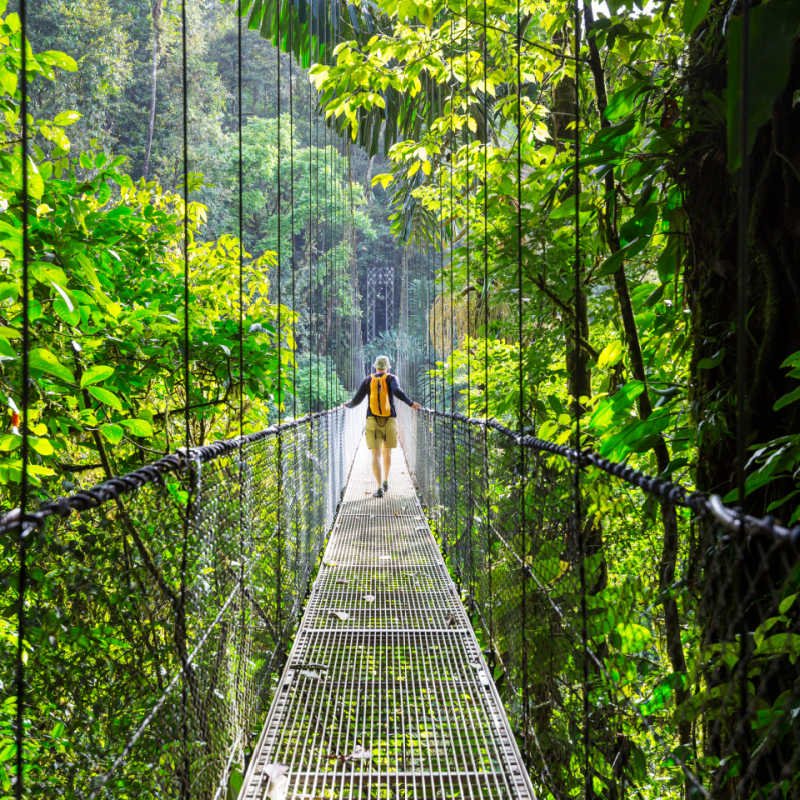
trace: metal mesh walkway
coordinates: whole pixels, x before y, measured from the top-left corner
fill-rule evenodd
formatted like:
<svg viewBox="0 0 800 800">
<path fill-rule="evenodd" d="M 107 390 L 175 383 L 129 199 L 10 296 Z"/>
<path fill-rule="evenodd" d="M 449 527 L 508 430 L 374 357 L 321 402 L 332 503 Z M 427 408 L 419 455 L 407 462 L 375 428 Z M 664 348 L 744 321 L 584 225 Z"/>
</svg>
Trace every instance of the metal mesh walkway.
<svg viewBox="0 0 800 800">
<path fill-rule="evenodd" d="M 532 789 L 497 694 L 462 605 L 422 513 L 400 452 L 396 449 L 390 490 L 384 499 L 374 499 L 368 452 L 361 447 L 302 622 L 239 797 L 248 800 L 271 798 L 533 798 Z"/>
</svg>

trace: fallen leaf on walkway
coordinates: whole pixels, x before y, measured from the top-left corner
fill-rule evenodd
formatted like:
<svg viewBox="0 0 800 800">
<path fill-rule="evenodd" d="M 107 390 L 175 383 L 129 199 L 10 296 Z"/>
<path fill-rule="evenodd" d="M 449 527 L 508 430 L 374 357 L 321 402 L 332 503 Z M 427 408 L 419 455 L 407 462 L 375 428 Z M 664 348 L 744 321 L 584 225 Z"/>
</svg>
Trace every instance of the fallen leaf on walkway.
<svg viewBox="0 0 800 800">
<path fill-rule="evenodd" d="M 268 782 L 262 795 L 262 800 L 285 800 L 287 795 L 289 779 L 288 778 L 288 766 L 279 764 L 269 764 L 264 767 L 262 779 L 263 781 L 263 776 L 267 776 Z"/>
<path fill-rule="evenodd" d="M 332 760 L 337 760 L 342 763 L 350 761 L 362 761 L 371 760 L 372 756 L 371 750 L 366 750 L 361 745 L 357 745 L 351 754 L 345 755 L 338 753 L 332 753 L 328 755 L 328 758 Z"/>
<path fill-rule="evenodd" d="M 297 670 L 301 670 L 305 669 L 312 670 L 327 671 L 328 669 L 326 664 L 314 662 L 294 662 L 290 665 L 290 669 Z"/>
<path fill-rule="evenodd" d="M 320 673 L 310 670 L 301 670 L 299 673 L 300 676 L 307 678 L 311 680 L 318 680 L 322 677 Z"/>
<path fill-rule="evenodd" d="M 376 599 L 374 595 L 370 594 L 366 594 L 368 595 L 364 595 L 364 601 L 368 603 L 373 603 Z"/>
<path fill-rule="evenodd" d="M 351 754 L 344 759 L 347 760 L 362 760 L 360 761 L 369 760 L 372 758 L 372 754 L 371 750 L 366 750 L 358 744 Z"/>
<path fill-rule="evenodd" d="M 350 618 L 348 613 L 339 611 L 332 611 L 331 613 L 341 621 L 346 621 Z"/>
<path fill-rule="evenodd" d="M 391 560 L 391 555 L 383 555 L 379 556 L 380 561 L 381 560 Z"/>
</svg>

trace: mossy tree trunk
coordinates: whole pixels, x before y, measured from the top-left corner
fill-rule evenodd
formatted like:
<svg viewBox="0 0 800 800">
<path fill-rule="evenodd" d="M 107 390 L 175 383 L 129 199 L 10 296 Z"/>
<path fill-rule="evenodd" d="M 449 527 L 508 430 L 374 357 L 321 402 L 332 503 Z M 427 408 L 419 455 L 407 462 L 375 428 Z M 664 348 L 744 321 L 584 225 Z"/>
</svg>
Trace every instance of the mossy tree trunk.
<svg viewBox="0 0 800 800">
<path fill-rule="evenodd" d="M 758 130 L 749 159 L 751 193 L 748 204 L 745 363 L 737 358 L 737 268 L 739 175 L 728 170 L 724 107 L 727 76 L 725 29 L 729 3 L 714 2 L 706 22 L 697 31 L 692 41 L 684 115 L 689 132 L 679 166 L 684 180 L 690 235 L 686 282 L 693 323 L 693 408 L 699 436 L 697 486 L 705 491 L 724 495 L 737 487 L 737 431 L 741 430 L 747 448 L 783 437 L 800 437 L 800 402 L 775 411 L 774 403 L 794 387 L 781 363 L 800 346 L 800 107 L 795 96 L 800 86 L 800 44 L 794 39 L 789 81 L 774 103 L 771 119 Z M 780 779 L 787 767 L 797 769 L 796 739 L 792 758 L 787 761 L 786 738 L 779 735 L 759 743 L 755 720 L 756 707 L 774 706 L 781 694 L 791 688 L 793 667 L 779 656 L 755 673 L 753 630 L 774 615 L 791 572 L 792 554 L 770 541 L 735 535 L 723 542 L 707 524 L 702 549 L 707 558 L 701 621 L 705 643 L 736 642 L 738 658 L 734 666 L 710 659 L 706 677 L 712 684 L 726 685 L 734 702 L 705 723 L 707 755 L 733 757 L 738 776 L 720 768 L 715 776 L 714 797 L 747 797 Z M 740 505 L 748 512 L 761 517 L 773 503 L 791 492 L 791 480 L 778 479 L 745 497 Z M 740 372 L 746 388 L 742 416 L 736 411 Z M 789 502 L 775 508 L 785 521 L 791 512 Z"/>
</svg>

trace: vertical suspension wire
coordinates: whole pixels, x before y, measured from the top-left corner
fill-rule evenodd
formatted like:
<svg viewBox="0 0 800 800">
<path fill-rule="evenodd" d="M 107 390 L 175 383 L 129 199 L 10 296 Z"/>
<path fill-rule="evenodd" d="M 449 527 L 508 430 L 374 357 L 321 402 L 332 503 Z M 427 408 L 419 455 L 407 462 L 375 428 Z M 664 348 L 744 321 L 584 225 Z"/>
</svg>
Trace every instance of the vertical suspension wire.
<svg viewBox="0 0 800 800">
<path fill-rule="evenodd" d="M 313 173 L 315 214 L 314 215 L 314 235 L 313 240 L 315 252 L 314 261 L 315 284 L 317 275 L 319 254 L 318 249 L 321 227 L 321 216 L 319 182 L 320 158 L 319 145 L 320 135 L 319 131 L 320 123 L 319 114 L 315 112 L 313 121 L 314 125 L 314 164 Z M 316 307 L 315 324 L 315 353 L 314 370 L 316 381 L 316 393 L 315 398 L 317 403 L 321 400 L 320 383 L 321 328 L 320 328 L 322 316 Z M 319 296 L 324 299 L 324 292 Z M 319 305 L 315 301 L 314 306 Z"/>
<path fill-rule="evenodd" d="M 293 329 L 294 351 L 294 357 L 292 361 L 292 418 L 297 419 L 297 318 L 296 273 L 297 269 L 295 239 L 295 192 L 294 129 L 293 57 L 294 33 L 294 16 L 290 13 L 288 24 L 288 82 L 289 118 L 289 157 L 290 179 L 290 236 L 291 304 L 294 315 Z"/>
<path fill-rule="evenodd" d="M 188 25 L 187 0 L 181 0 L 181 65 L 182 97 L 183 225 L 183 258 L 184 262 L 183 291 L 183 385 L 185 398 L 184 415 L 184 445 L 187 458 L 191 447 L 190 414 L 190 396 L 191 388 L 190 365 L 190 272 L 189 245 L 190 240 L 189 221 L 189 120 L 188 85 Z M 193 510 L 193 481 L 190 468 L 185 514 L 183 522 L 183 534 L 181 560 L 179 615 L 179 632 L 183 677 L 181 687 L 181 721 L 183 752 L 183 769 L 181 777 L 181 800 L 189 798 L 191 785 L 188 718 L 189 708 L 188 686 L 189 668 L 187 657 L 187 636 L 186 623 L 188 552 L 191 519 Z"/>
<path fill-rule="evenodd" d="M 442 357 L 444 353 L 444 315 L 443 311 L 444 295 L 438 284 L 441 280 L 443 285 L 445 237 L 444 188 L 444 168 L 442 164 L 439 171 L 439 204 L 440 214 L 438 236 L 438 270 L 434 267 L 433 274 L 433 305 L 434 319 L 433 323 L 434 341 L 434 357 L 437 367 L 433 383 L 434 393 L 434 409 L 438 411 L 444 378 L 443 369 L 441 376 L 437 375 L 439 371 L 437 358 L 439 346 L 441 342 Z M 442 398 L 442 409 L 445 407 Z"/>
<path fill-rule="evenodd" d="M 332 258 L 331 247 L 334 210 L 331 201 L 329 150 L 329 127 L 325 123 L 322 128 L 323 136 L 323 161 L 322 187 L 324 207 L 323 229 L 323 247 L 325 270 L 325 304 L 324 327 L 325 355 L 325 409 L 331 408 L 331 378 L 330 369 L 331 363 L 329 338 L 331 333 L 330 322 L 332 318 L 331 264 Z"/>
<path fill-rule="evenodd" d="M 750 80 L 749 73 L 750 0 L 743 0 L 740 53 L 741 97 L 738 124 L 741 161 L 738 179 L 737 230 L 737 279 L 736 342 L 737 362 L 736 449 L 736 477 L 739 505 L 744 502 L 746 452 L 748 432 L 747 416 L 748 372 L 748 356 L 746 332 L 749 281 L 747 240 L 749 219 L 750 182 L 749 134 L 748 129 Z"/>
<path fill-rule="evenodd" d="M 240 617 L 239 654 L 235 676 L 234 698 L 236 703 L 241 705 L 238 711 L 242 734 L 235 732 L 235 736 L 242 735 L 246 727 L 244 711 L 247 699 L 240 697 L 245 661 L 242 655 L 245 651 L 246 612 L 247 602 L 244 573 L 246 560 L 245 553 L 246 546 L 245 537 L 246 520 L 245 507 L 244 436 L 244 398 L 245 384 L 244 339 L 244 314 L 245 292 L 244 269 L 244 213 L 243 190 L 244 175 L 243 162 L 243 23 L 242 0 L 237 0 L 237 28 L 236 32 L 237 62 L 236 100 L 237 106 L 237 218 L 239 245 L 238 272 L 238 344 L 239 378 L 238 419 L 239 440 L 238 445 L 238 493 L 239 556 L 239 611 Z"/>
<path fill-rule="evenodd" d="M 450 21 L 450 75 L 451 85 L 450 108 L 450 170 L 449 193 L 449 275 L 448 288 L 450 305 L 449 314 L 449 337 L 448 342 L 450 382 L 450 412 L 455 413 L 455 377 L 454 358 L 455 336 L 454 279 L 455 251 L 455 194 L 454 189 L 456 165 L 455 103 L 456 99 L 454 64 L 455 47 L 454 14 Z M 453 437 L 453 457 L 455 460 L 455 441 Z"/>
<path fill-rule="evenodd" d="M 444 409 L 444 368 L 439 369 L 439 346 L 444 357 L 444 257 L 445 240 L 444 187 L 444 166 L 442 162 L 439 169 L 439 183 L 438 187 L 440 215 L 438 229 L 438 253 L 433 253 L 434 267 L 432 271 L 433 319 L 433 352 L 435 367 L 433 383 L 433 407 L 436 412 Z M 434 416 L 433 423 L 433 447 L 436 459 L 435 474 L 446 474 L 443 468 L 445 461 L 443 444 L 439 426 Z M 437 525 L 441 538 L 441 547 L 446 559 L 448 551 L 448 540 L 446 527 L 441 522 L 441 503 L 437 502 Z M 436 485 L 437 501 L 440 499 L 442 489 Z"/>
<path fill-rule="evenodd" d="M 308 100 L 308 214 L 306 266 L 308 272 L 306 292 L 307 296 L 308 332 L 306 347 L 308 352 L 308 387 L 307 412 L 313 411 L 313 386 L 315 366 L 315 362 L 312 358 L 312 346 L 317 347 L 315 308 L 316 304 L 313 297 L 314 287 L 312 264 L 312 254 L 314 246 L 314 204 L 315 198 L 313 181 L 315 153 L 313 145 L 315 136 L 315 131 L 312 96 L 311 82 L 307 82 Z M 310 21 L 310 37 L 313 42 L 314 30 L 313 14 Z"/>
<path fill-rule="evenodd" d="M 469 341 L 472 337 L 471 310 L 471 281 L 470 202 L 471 181 L 470 177 L 471 157 L 469 124 L 466 124 L 464 134 L 464 144 L 466 148 L 465 159 L 465 248 L 466 270 L 466 315 L 467 319 L 466 332 Z M 468 118 L 471 114 L 470 55 L 470 29 L 469 8 L 467 4 L 465 11 L 464 53 L 465 61 L 465 86 L 464 95 L 466 99 L 466 107 L 465 112 Z M 466 355 L 466 374 L 467 396 L 466 415 L 471 418 L 471 356 L 472 348 L 470 340 Z"/>
<path fill-rule="evenodd" d="M 576 462 L 573 473 L 574 489 L 574 514 L 578 546 L 580 593 L 583 692 L 582 697 L 583 727 L 584 797 L 589 798 L 594 797 L 590 760 L 591 733 L 589 721 L 590 717 L 588 637 L 588 618 L 586 562 L 587 555 L 583 517 L 581 463 L 579 458 Z M 575 248 L 574 253 L 574 284 L 575 302 L 574 345 L 576 354 L 575 363 L 577 369 L 582 360 L 578 357 L 581 346 L 581 321 L 583 317 L 583 270 L 582 265 L 580 211 L 582 189 L 580 175 L 581 143 L 581 122 L 580 95 L 581 65 L 580 52 L 582 29 L 581 0 L 573 0 L 574 22 L 575 103 L 574 108 L 574 192 L 575 196 L 574 229 Z M 582 453 L 582 405 L 580 396 L 573 399 L 575 436 L 574 448 L 578 453 Z"/>
<path fill-rule="evenodd" d="M 327 409 L 329 405 L 329 360 L 328 356 L 329 344 L 327 340 L 328 334 L 328 317 L 330 310 L 330 276 L 329 272 L 330 264 L 329 239 L 330 221 L 330 200 L 327 189 L 328 177 L 328 155 L 327 148 L 328 132 L 327 123 L 324 118 L 320 121 L 321 135 L 321 164 L 319 176 L 319 183 L 320 201 L 322 208 L 320 219 L 321 251 L 323 262 L 323 312 L 321 321 L 322 327 L 321 341 L 323 346 L 320 354 L 325 356 L 322 364 L 323 388 L 323 408 Z M 326 427 L 326 442 L 328 432 Z"/>
<path fill-rule="evenodd" d="M 280 14 L 281 4 L 277 3 L 275 13 L 276 94 L 276 138 L 277 142 L 276 187 L 276 247 L 277 251 L 276 270 L 277 298 L 277 385 L 276 398 L 278 426 L 282 423 L 283 405 L 283 382 L 282 359 L 283 320 L 282 231 L 282 146 L 281 127 L 282 97 L 280 30 Z M 284 530 L 283 497 L 285 489 L 284 482 L 284 443 L 280 426 L 276 438 L 277 483 L 276 488 L 276 539 L 277 555 L 275 569 L 276 611 L 276 630 L 283 631 L 283 565 L 284 549 L 283 542 Z"/>
<path fill-rule="evenodd" d="M 489 418 L 490 378 L 489 347 L 489 288 L 488 197 L 489 192 L 488 171 L 489 147 L 489 116 L 488 93 L 486 89 L 488 78 L 488 0 L 482 0 L 483 22 L 483 40 L 482 44 L 483 78 L 482 112 L 484 123 L 483 169 L 483 246 L 482 250 L 483 288 L 483 361 L 484 373 L 483 377 L 484 389 L 483 416 L 486 422 Z M 484 509 L 486 533 L 487 561 L 487 596 L 493 598 L 493 574 L 492 551 L 493 542 L 491 516 L 488 427 L 485 423 L 482 430 L 483 448 L 483 467 L 485 474 L 485 498 Z M 494 668 L 494 624 L 493 603 L 488 603 L 487 621 L 492 662 L 489 667 Z"/>
<path fill-rule="evenodd" d="M 332 407 L 335 395 L 332 381 L 339 375 L 335 360 L 338 346 L 338 324 L 337 313 L 339 297 L 338 292 L 338 281 L 340 267 L 338 241 L 339 220 L 338 183 L 336 176 L 338 167 L 338 149 L 336 140 L 333 132 L 329 131 L 328 154 L 329 158 L 328 173 L 328 191 L 331 210 L 330 239 L 331 256 L 330 261 L 331 300 L 330 313 L 330 328 L 328 339 L 333 349 L 328 360 L 331 377 L 329 381 L 329 397 L 328 408 Z"/>
<path fill-rule="evenodd" d="M 467 121 L 465 126 L 462 146 L 465 150 L 464 198 L 465 202 L 465 256 L 466 278 L 466 327 L 465 331 L 466 355 L 466 417 L 472 417 L 472 389 L 471 360 L 472 346 L 471 283 L 470 200 L 471 184 L 470 161 L 471 157 L 470 138 L 470 127 Z M 475 599 L 475 580 L 473 534 L 474 507 L 473 484 L 473 430 L 471 425 L 466 428 L 467 440 L 467 492 L 469 517 L 465 532 L 469 537 L 468 548 L 469 602 L 472 609 Z M 464 111 L 468 121 L 471 116 L 470 57 L 471 53 L 469 7 L 468 3 L 465 7 L 464 23 L 465 27 L 464 35 L 465 82 L 464 89 L 465 107 Z"/>
<path fill-rule="evenodd" d="M 450 413 L 454 414 L 456 410 L 455 401 L 455 303 L 454 280 L 455 258 L 455 198 L 456 146 L 455 120 L 456 82 L 454 64 L 456 49 L 454 14 L 450 18 L 450 115 L 449 138 L 450 157 L 448 210 L 449 218 L 448 234 L 449 242 L 449 262 L 447 291 L 449 296 L 449 329 L 447 346 L 448 352 Z M 454 421 L 450 422 L 450 444 L 451 474 L 457 479 L 458 474 L 456 432 Z M 452 543 L 456 549 L 459 545 L 459 535 L 458 512 L 451 515 Z M 458 494 L 455 487 L 451 485 L 452 499 L 452 509 L 457 510 Z M 459 575 L 459 587 L 463 586 L 463 568 Z"/>
<path fill-rule="evenodd" d="M 449 50 L 450 66 L 450 124 L 448 146 L 450 150 L 450 163 L 447 212 L 448 218 L 447 234 L 449 250 L 449 261 L 447 275 L 442 274 L 442 298 L 447 297 L 450 303 L 447 342 L 447 359 L 449 374 L 450 414 L 455 413 L 455 324 L 454 279 L 453 272 L 455 264 L 455 193 L 453 185 L 455 181 L 455 116 L 456 84 L 454 63 L 455 55 L 455 15 L 451 13 Z M 458 474 L 456 466 L 456 434 L 454 420 L 450 420 L 450 467 L 449 472 L 453 477 L 450 486 L 451 495 L 449 502 L 452 508 L 456 510 L 458 493 L 455 484 Z M 457 550 L 458 546 L 458 513 L 450 515 L 450 545 Z M 461 589 L 464 570 L 460 570 L 456 581 Z M 442 388 L 447 388 L 447 378 L 442 374 Z"/>
<path fill-rule="evenodd" d="M 748 236 L 750 195 L 750 150 L 748 124 L 749 117 L 750 65 L 749 47 L 750 39 L 750 0 L 743 0 L 739 69 L 741 78 L 740 113 L 738 121 L 741 162 L 739 176 L 737 212 L 737 279 L 736 334 L 737 367 L 736 388 L 736 478 L 738 502 L 743 508 L 745 497 L 745 471 L 747 442 L 749 435 L 749 399 L 748 394 L 749 362 L 746 332 L 749 286 Z M 748 667 L 751 651 L 751 635 L 745 614 L 741 614 L 739 622 L 739 664 L 738 668 L 739 716 L 737 749 L 741 764 L 741 776 L 747 776 L 750 766 L 749 720 L 751 715 L 748 698 Z M 745 597 L 750 588 L 739 585 L 738 596 Z M 743 582 L 742 570 L 737 569 L 737 582 Z"/>
<path fill-rule="evenodd" d="M 21 437 L 20 457 L 21 461 L 19 516 L 19 528 L 17 536 L 18 576 L 17 610 L 17 638 L 15 672 L 15 741 L 16 747 L 15 770 L 15 798 L 21 800 L 25 795 L 24 782 L 25 747 L 24 720 L 26 702 L 25 641 L 27 633 L 26 598 L 28 587 L 28 550 L 26 517 L 29 501 L 29 481 L 30 449 L 29 432 L 31 323 L 29 304 L 30 293 L 29 232 L 29 169 L 28 165 L 29 131 L 28 119 L 27 38 L 28 24 L 26 0 L 19 0 L 20 74 L 19 85 L 21 94 L 20 107 L 21 135 L 20 149 L 21 157 L 22 272 L 22 322 L 21 385 L 20 389 L 21 411 L 20 431 Z"/>
<path fill-rule="evenodd" d="M 283 404 L 282 342 L 283 336 L 283 317 L 282 313 L 283 289 L 282 282 L 282 168 L 282 139 L 281 135 L 282 121 L 281 117 L 282 111 L 282 72 L 280 38 L 280 3 L 276 4 L 275 21 L 276 28 L 275 39 L 276 67 L 276 135 L 277 153 L 276 176 L 276 239 L 277 261 L 276 268 L 277 302 L 277 388 L 276 396 L 278 426 L 282 422 Z M 279 432 L 278 437 L 279 449 L 281 436 Z"/>
<path fill-rule="evenodd" d="M 347 143 L 347 198 L 349 215 L 348 240 L 347 252 L 349 261 L 348 265 L 349 271 L 349 290 L 356 297 L 358 292 L 358 278 L 356 244 L 356 238 L 351 150 L 351 141 L 348 136 Z M 360 323 L 357 315 L 351 314 L 350 330 L 351 348 L 351 356 L 348 371 L 348 381 L 345 387 L 349 390 L 354 390 L 358 373 L 356 369 L 356 359 L 361 357 L 357 355 L 363 339 L 360 335 Z"/>
<path fill-rule="evenodd" d="M 522 142 L 523 134 L 522 111 L 522 72 L 521 65 L 522 17 L 520 0 L 516 0 L 516 38 L 515 45 L 516 67 L 516 88 L 515 109 L 517 134 L 516 143 L 516 225 L 517 261 L 516 265 L 518 361 L 517 366 L 518 390 L 517 429 L 521 437 L 524 431 L 525 393 L 524 358 L 523 346 L 524 338 L 523 269 L 522 248 L 523 233 L 522 206 Z M 522 647 L 522 695 L 523 741 L 527 742 L 529 720 L 527 629 L 528 602 L 526 574 L 522 570 L 521 613 Z M 526 452 L 520 440 L 518 457 L 519 469 L 519 513 L 523 561 L 527 559 L 528 553 L 526 506 L 527 483 L 526 478 Z"/>
<path fill-rule="evenodd" d="M 238 325 L 237 336 L 240 390 L 238 400 L 238 428 L 240 438 L 244 431 L 244 388 L 245 384 L 244 349 L 244 314 L 245 292 L 244 269 L 244 212 L 243 189 L 244 178 L 243 159 L 243 123 L 244 119 L 243 108 L 243 59 L 242 0 L 237 0 L 237 80 L 236 91 L 237 113 L 237 182 L 238 186 L 237 205 L 237 220 L 239 244 L 238 273 Z M 241 465 L 241 442 L 239 460 Z"/>
</svg>

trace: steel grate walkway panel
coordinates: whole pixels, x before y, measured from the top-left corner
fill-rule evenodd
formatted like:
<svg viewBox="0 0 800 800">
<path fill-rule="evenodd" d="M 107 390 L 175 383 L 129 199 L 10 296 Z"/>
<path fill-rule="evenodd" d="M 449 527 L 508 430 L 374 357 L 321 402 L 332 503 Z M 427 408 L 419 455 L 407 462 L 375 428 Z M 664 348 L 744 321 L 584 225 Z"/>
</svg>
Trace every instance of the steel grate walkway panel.
<svg viewBox="0 0 800 800">
<path fill-rule="evenodd" d="M 307 607 L 304 622 L 304 629 L 333 629 L 341 631 L 362 628 L 373 630 L 383 628 L 424 630 L 453 628 L 462 622 L 460 616 L 461 604 L 455 589 L 446 582 L 448 576 L 443 566 L 422 566 L 413 571 L 406 568 L 338 567 L 324 569 L 317 582 L 316 589 Z M 346 620 L 336 613 L 341 611 L 349 616 Z"/>
<path fill-rule="evenodd" d="M 463 607 L 427 525 L 403 463 L 395 465 L 388 497 L 372 499 L 367 452 L 361 448 L 301 624 L 240 796 L 244 800 L 271 798 L 432 798 L 533 798 L 532 789 L 494 686 Z M 285 774 L 276 784 L 269 781 L 276 770 Z"/>
</svg>

